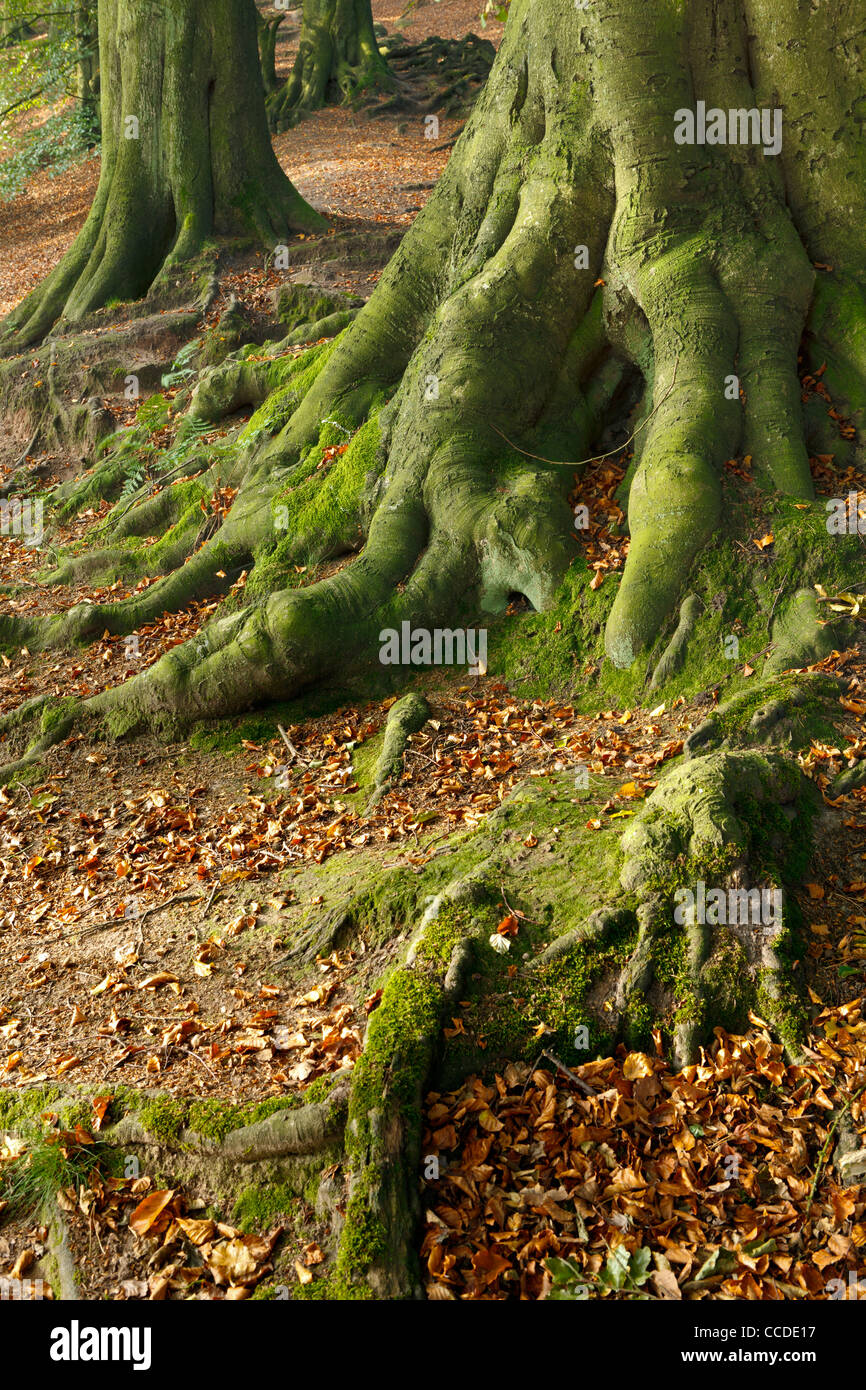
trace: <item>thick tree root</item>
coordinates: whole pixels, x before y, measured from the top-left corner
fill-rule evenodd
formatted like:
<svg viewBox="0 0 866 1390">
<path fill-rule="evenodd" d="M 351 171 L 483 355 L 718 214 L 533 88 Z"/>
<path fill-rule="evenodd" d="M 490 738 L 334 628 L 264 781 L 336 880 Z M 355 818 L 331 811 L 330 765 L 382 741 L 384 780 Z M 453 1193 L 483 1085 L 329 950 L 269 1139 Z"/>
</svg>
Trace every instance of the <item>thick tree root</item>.
<svg viewBox="0 0 866 1390">
<path fill-rule="evenodd" d="M 383 747 L 375 769 L 373 791 L 367 805 L 367 812 L 378 804 L 402 773 L 405 750 L 411 734 L 419 731 L 430 718 L 430 708 L 425 698 L 417 693 L 411 693 L 396 702 L 390 709 L 386 723 Z"/>
</svg>

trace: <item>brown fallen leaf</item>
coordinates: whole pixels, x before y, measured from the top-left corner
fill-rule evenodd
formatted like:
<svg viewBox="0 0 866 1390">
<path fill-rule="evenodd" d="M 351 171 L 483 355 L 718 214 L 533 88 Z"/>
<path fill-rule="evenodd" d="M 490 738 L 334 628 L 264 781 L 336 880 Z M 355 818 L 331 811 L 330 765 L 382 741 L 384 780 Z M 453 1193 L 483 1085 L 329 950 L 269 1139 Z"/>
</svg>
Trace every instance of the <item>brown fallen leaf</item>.
<svg viewBox="0 0 866 1390">
<path fill-rule="evenodd" d="M 185 1236 L 193 1245 L 198 1246 L 212 1239 L 216 1229 L 216 1224 L 213 1220 L 205 1219 L 194 1219 L 178 1217 L 177 1224 Z"/>
<path fill-rule="evenodd" d="M 27 1248 L 20 1252 L 13 1265 L 10 1273 L 12 1279 L 19 1280 L 26 1271 L 35 1262 L 36 1256 L 32 1249 Z"/>
<path fill-rule="evenodd" d="M 166 1189 L 152 1192 L 140 1202 L 130 1216 L 128 1225 L 138 1237 L 145 1235 L 175 1196 L 175 1189 Z"/>
</svg>

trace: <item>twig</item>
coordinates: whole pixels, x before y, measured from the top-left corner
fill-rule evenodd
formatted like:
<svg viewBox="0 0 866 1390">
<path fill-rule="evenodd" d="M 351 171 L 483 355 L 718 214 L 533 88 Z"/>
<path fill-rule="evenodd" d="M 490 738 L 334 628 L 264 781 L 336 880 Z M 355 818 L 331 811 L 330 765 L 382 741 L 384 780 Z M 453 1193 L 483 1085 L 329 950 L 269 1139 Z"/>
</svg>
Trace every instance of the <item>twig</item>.
<svg viewBox="0 0 866 1390">
<path fill-rule="evenodd" d="M 139 925 L 149 916 L 161 911 L 177 902 L 184 902 L 197 900 L 204 895 L 197 892 L 177 893 L 164 902 L 152 905 L 134 919 Z M 115 918 L 99 923 L 79 931 L 73 928 L 70 934 L 76 934 L 85 937 L 103 930 L 111 929 L 130 924 L 133 919 L 121 918 Z"/>
<path fill-rule="evenodd" d="M 584 1095 L 589 1096 L 596 1096 L 598 1093 L 571 1070 L 563 1063 L 550 1051 L 544 1050 L 542 1055 L 552 1062 L 565 1075 L 573 1082 Z"/>
<path fill-rule="evenodd" d="M 774 600 L 767 619 L 767 630 L 770 634 L 772 619 L 779 599 L 784 589 L 784 584 L 779 587 L 776 593 Z"/>
<path fill-rule="evenodd" d="M 194 1050 L 176 1043 L 172 1045 L 179 1050 L 191 1056 L 201 1064 L 219 1084 L 219 1079 L 213 1070 Z"/>
<path fill-rule="evenodd" d="M 513 443 L 496 425 L 491 423 L 491 427 L 514 449 L 527 457 L 558 467 L 576 468 L 622 453 L 636 437 L 648 424 L 670 395 L 675 384 L 679 360 L 677 356 L 670 385 L 662 398 L 645 419 L 621 445 L 604 453 L 594 455 L 579 461 L 556 461 L 530 452 Z"/>
<path fill-rule="evenodd" d="M 530 919 L 523 913 L 518 910 L 513 909 L 507 899 L 502 883 L 500 881 L 500 891 L 503 902 L 509 914 L 522 921 L 525 921 L 533 925 L 543 925 L 535 919 Z"/>
<path fill-rule="evenodd" d="M 209 913 L 215 898 L 220 891 L 221 885 L 218 883 L 213 886 L 210 894 L 202 914 L 206 918 Z"/>
<path fill-rule="evenodd" d="M 802 1234 L 812 1206 L 820 1179 L 827 1161 L 832 1140 L 835 1133 L 852 1104 L 866 1089 L 865 1081 L 846 1101 L 836 1116 L 828 1132 L 827 1138 L 820 1153 L 809 1195 L 800 1232 Z"/>
<path fill-rule="evenodd" d="M 567 1067 L 550 1051 L 542 1048 L 538 1057 L 531 1067 L 521 1094 L 521 1103 L 523 1102 L 529 1082 L 540 1061 L 545 1057 L 549 1060 L 578 1087 L 581 1092 L 588 1096 L 597 1096 L 597 1092 Z"/>
<path fill-rule="evenodd" d="M 289 738 L 282 725 L 278 723 L 277 728 L 286 746 L 296 760 L 303 765 L 306 765 L 306 760 L 302 757 Z"/>
</svg>

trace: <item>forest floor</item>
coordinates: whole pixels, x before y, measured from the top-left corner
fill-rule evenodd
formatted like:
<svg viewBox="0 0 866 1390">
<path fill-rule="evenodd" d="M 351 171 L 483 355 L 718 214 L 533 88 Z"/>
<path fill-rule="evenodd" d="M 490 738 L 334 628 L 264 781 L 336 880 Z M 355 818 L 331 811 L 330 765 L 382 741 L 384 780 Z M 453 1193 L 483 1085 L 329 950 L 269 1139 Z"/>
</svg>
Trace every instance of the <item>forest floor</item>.
<svg viewBox="0 0 866 1390">
<path fill-rule="evenodd" d="M 259 712 L 168 747 L 152 737 L 106 746 L 75 735 L 45 755 L 34 779 L 0 791 L 0 1095 L 42 1086 L 90 1093 L 91 1121 L 54 1138 L 72 1160 L 98 1150 L 100 1129 L 118 1086 L 240 1106 L 295 1094 L 356 1064 L 385 973 L 405 943 L 411 923 L 384 944 L 362 932 L 303 971 L 286 963 L 290 944 L 372 867 L 418 871 L 476 826 L 526 779 L 552 779 L 585 762 L 604 784 L 574 797 L 585 837 L 613 840 L 720 696 L 717 687 L 652 708 L 583 710 L 573 688 L 544 701 L 511 689 L 493 672 L 427 686 L 434 721 L 410 740 L 405 776 L 370 815 L 364 812 L 371 758 L 392 700 Z M 426 1182 L 422 1254 L 431 1298 L 546 1297 L 549 1256 L 572 1259 L 596 1292 L 619 1290 L 605 1274 L 618 1232 L 637 1226 L 658 1257 L 645 1291 L 659 1298 L 826 1298 L 828 1279 L 857 1270 L 866 1241 L 866 1189 L 840 1187 L 825 1153 L 833 1117 L 845 1104 L 863 1128 L 855 1091 L 866 1074 L 866 789 L 828 798 L 830 778 L 865 749 L 866 661 L 858 648 L 820 663 L 842 678 L 835 742 L 815 742 L 800 761 L 825 795 L 818 854 L 798 897 L 810 942 L 803 966 L 814 1021 L 808 1057 L 789 1065 L 759 1017 L 742 1039 L 719 1034 L 700 1065 L 675 1075 L 661 1053 L 619 1052 L 576 1069 L 602 1087 L 590 1100 L 543 1050 L 549 1022 L 539 1011 L 537 1064 L 504 1057 L 453 1092 L 428 1096 L 424 1154 L 438 1157 L 445 1176 Z M 62 1189 L 70 1246 L 83 1296 L 121 1298 L 246 1297 L 287 1269 L 295 1291 L 307 1290 L 329 1267 L 313 1211 L 287 1213 L 266 1231 L 249 1212 L 215 1211 L 216 1190 L 161 1185 L 153 1173 L 105 1179 L 92 1169 L 89 1180 Z M 280 161 L 301 191 L 342 228 L 400 237 L 449 158 L 403 118 L 329 108 L 274 140 Z M 15 202 L 0 206 L 0 316 L 33 286 L 69 245 L 85 217 L 99 174 L 93 159 L 54 179 L 38 173 Z M 0 713 L 41 692 L 86 696 L 118 683 L 196 633 L 215 606 L 197 603 L 141 630 L 134 664 L 123 639 L 107 637 L 75 652 L 2 657 Z M 46 590 L 36 580 L 45 558 L 7 537 L 0 552 L 0 604 L 20 614 L 124 597 L 127 588 Z M 626 544 L 608 529 L 624 461 L 599 460 L 580 479 L 593 524 L 578 540 L 600 579 L 623 566 Z M 51 1237 L 46 1227 L 0 1201 L 0 1282 L 41 1278 Z M 413 39 L 477 31 L 478 0 L 420 3 L 402 20 L 392 0 L 374 0 L 375 18 Z M 224 275 L 212 324 L 233 292 L 255 312 L 287 278 L 252 259 Z M 550 847 L 548 829 L 525 837 L 526 899 L 515 914 L 503 895 L 505 934 L 519 938 L 523 911 L 532 916 L 532 865 Z M 380 268 L 349 263 L 329 271 L 328 287 L 369 296 Z M 103 503 L 51 535 L 54 546 L 82 543 L 109 508 Z M 483 1051 L 484 1028 L 467 1003 L 444 1037 L 470 1033 Z M 21 1159 L 21 1142 L 0 1129 L 0 1177 Z M 738 1180 L 718 1168 L 732 1135 L 746 1157 Z M 659 1176 L 650 1184 L 640 1175 L 650 1135 Z M 54 479 L 67 476 L 76 459 L 43 457 Z M 296 38 L 286 24 L 278 64 L 287 71 Z M 104 401 L 128 424 L 135 409 L 110 396 Z M 287 785 L 276 792 L 273 776 L 288 761 Z M 446 143 L 459 122 L 443 120 L 439 136 Z"/>
</svg>

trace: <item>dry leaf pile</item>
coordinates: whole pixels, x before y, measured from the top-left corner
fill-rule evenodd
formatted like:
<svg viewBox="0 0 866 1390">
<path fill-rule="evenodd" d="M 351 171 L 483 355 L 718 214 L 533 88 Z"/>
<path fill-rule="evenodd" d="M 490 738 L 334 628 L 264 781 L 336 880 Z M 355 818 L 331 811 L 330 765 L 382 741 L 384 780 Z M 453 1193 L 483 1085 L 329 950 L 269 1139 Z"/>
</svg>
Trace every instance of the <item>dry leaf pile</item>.
<svg viewBox="0 0 866 1390">
<path fill-rule="evenodd" d="M 748 1036 L 730 1036 L 720 1029 L 699 1064 L 673 1074 L 662 1058 L 634 1052 L 588 1063 L 577 1070 L 597 1094 L 587 1098 L 559 1070 L 511 1064 L 490 1084 L 470 1077 L 458 1092 L 428 1095 L 421 1164 L 439 1157 L 440 1176 L 423 1184 L 426 1226 L 421 1252 L 429 1297 L 466 1299 L 543 1299 L 551 1289 L 544 1261 L 555 1255 L 578 1265 L 589 1287 L 599 1293 L 598 1277 L 612 1250 L 649 1248 L 654 1268 L 646 1292 L 658 1298 L 813 1299 L 828 1297 L 828 1280 L 862 1276 L 866 1243 L 866 1187 L 841 1187 L 829 1162 L 835 1116 L 845 1107 L 862 1144 L 866 1119 L 866 1027 L 862 999 L 819 1013 L 806 1059 L 789 1066 L 759 1018 Z"/>
</svg>

